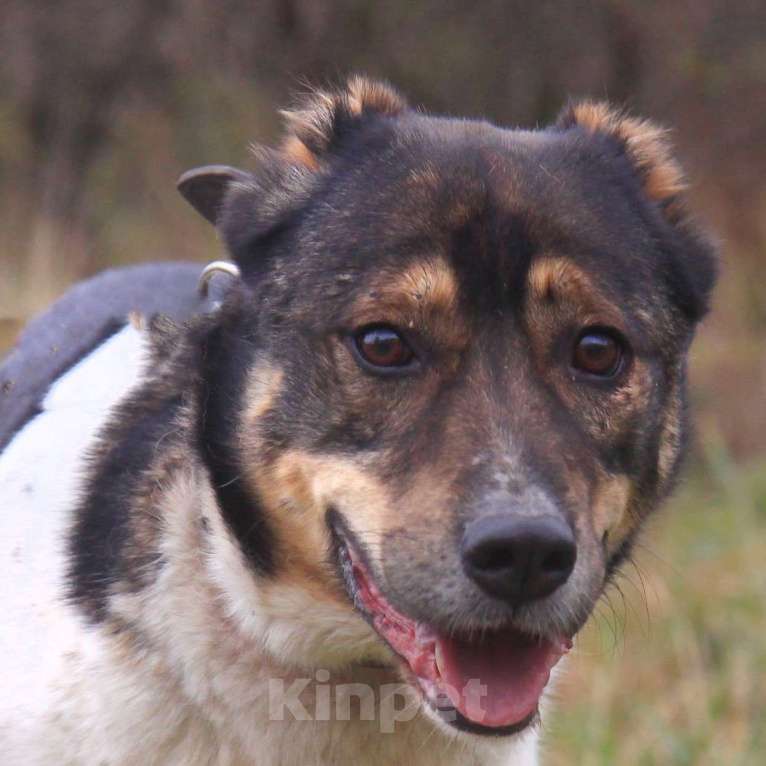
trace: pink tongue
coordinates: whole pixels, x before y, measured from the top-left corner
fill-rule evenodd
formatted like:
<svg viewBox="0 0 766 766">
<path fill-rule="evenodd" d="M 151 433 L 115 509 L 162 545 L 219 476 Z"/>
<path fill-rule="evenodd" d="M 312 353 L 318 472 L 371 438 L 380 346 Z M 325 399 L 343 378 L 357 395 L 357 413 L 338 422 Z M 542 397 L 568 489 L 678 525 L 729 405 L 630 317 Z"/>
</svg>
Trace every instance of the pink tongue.
<svg viewBox="0 0 766 766">
<path fill-rule="evenodd" d="M 359 588 L 360 598 L 372 616 L 375 627 L 395 651 L 404 658 L 425 689 L 445 693 L 454 707 L 468 720 L 489 727 L 511 726 L 527 719 L 536 709 L 552 668 L 571 645 L 571 641 L 563 637 L 555 642 L 530 638 L 515 631 L 493 632 L 480 641 L 471 642 L 440 636 L 424 624 L 419 624 L 399 613 L 387 602 L 359 564 L 355 563 L 354 572 Z"/>
<path fill-rule="evenodd" d="M 437 651 L 441 656 L 438 664 L 445 692 L 456 709 L 469 720 L 490 727 L 509 726 L 523 721 L 534 713 L 552 668 L 568 648 L 563 642 L 559 647 L 548 641 L 529 638 L 513 632 L 493 634 L 483 641 L 470 643 L 441 636 L 437 638 Z"/>
</svg>

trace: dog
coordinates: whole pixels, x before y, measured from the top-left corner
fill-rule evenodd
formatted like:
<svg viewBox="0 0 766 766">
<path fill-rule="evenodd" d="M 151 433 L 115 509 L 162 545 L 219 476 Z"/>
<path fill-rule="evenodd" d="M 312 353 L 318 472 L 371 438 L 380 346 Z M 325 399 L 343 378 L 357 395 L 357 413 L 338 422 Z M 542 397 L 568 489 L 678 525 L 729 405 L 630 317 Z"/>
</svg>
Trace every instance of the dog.
<svg viewBox="0 0 766 766">
<path fill-rule="evenodd" d="M 5 561 L 27 557 L 23 575 L 6 564 L 11 643 L 1 727 L 5 763 L 78 765 L 413 764 L 536 764 L 540 717 L 551 678 L 650 515 L 672 490 L 688 441 L 686 359 L 696 326 L 707 310 L 716 272 L 715 249 L 686 212 L 683 176 L 662 129 L 600 103 L 574 103 L 544 130 L 510 130 L 482 121 L 437 117 L 411 108 L 390 85 L 356 77 L 334 90 L 311 92 L 285 114 L 287 133 L 276 149 L 257 148 L 254 171 L 207 165 L 182 175 L 179 191 L 217 230 L 237 271 L 219 305 L 177 321 L 155 315 L 122 327 L 53 384 L 38 412 L 11 440 L 0 463 L 7 526 L 28 524 Z M 45 416 L 66 424 L 60 443 L 47 434 Z M 107 371 L 93 405 L 95 357 Z"/>
</svg>

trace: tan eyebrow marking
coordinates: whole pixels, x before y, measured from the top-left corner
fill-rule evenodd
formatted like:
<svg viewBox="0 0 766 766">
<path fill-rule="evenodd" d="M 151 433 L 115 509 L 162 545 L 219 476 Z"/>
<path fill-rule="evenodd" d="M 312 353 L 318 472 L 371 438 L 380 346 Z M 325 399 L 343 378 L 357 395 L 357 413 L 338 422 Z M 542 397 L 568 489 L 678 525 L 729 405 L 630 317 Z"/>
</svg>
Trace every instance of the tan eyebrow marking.
<svg viewBox="0 0 766 766">
<path fill-rule="evenodd" d="M 543 330 L 553 320 L 555 313 L 561 310 L 573 315 L 583 326 L 591 324 L 607 324 L 624 331 L 625 325 L 625 318 L 617 305 L 606 297 L 600 287 L 595 284 L 592 277 L 571 260 L 560 256 L 548 256 L 534 262 L 530 268 L 527 279 L 528 289 L 527 313 L 531 320 Z"/>
<path fill-rule="evenodd" d="M 398 280 L 393 281 L 392 288 L 404 295 L 408 295 L 420 305 L 425 302 L 436 308 L 444 310 L 452 310 L 457 302 L 458 290 L 456 279 L 450 267 L 440 259 L 420 261 L 401 274 Z"/>
<path fill-rule="evenodd" d="M 591 295 L 595 292 L 589 279 L 583 271 L 566 258 L 556 257 L 548 257 L 533 264 L 528 275 L 528 282 L 531 293 L 536 298 L 542 300 L 553 300 L 560 299 L 568 295 Z"/>
<path fill-rule="evenodd" d="M 451 267 L 440 257 L 429 256 L 419 260 L 400 272 L 382 272 L 368 290 L 353 304 L 350 316 L 356 324 L 386 321 L 395 323 L 405 328 L 418 326 L 449 342 L 460 344 L 467 338 L 467 327 L 459 309 L 459 289 L 457 279 Z"/>
</svg>

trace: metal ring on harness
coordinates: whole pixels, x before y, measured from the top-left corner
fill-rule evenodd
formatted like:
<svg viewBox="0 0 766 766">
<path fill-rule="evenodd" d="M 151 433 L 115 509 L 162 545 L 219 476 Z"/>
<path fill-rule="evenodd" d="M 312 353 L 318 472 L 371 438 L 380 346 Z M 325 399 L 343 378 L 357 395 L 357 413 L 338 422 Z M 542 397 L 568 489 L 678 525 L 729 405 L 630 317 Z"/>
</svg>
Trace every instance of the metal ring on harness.
<svg viewBox="0 0 766 766">
<path fill-rule="evenodd" d="M 224 273 L 235 279 L 239 279 L 241 275 L 240 270 L 236 264 L 225 261 L 214 261 L 207 265 L 203 270 L 200 276 L 197 289 L 200 297 L 207 298 L 210 281 L 214 274 L 219 273 Z"/>
</svg>

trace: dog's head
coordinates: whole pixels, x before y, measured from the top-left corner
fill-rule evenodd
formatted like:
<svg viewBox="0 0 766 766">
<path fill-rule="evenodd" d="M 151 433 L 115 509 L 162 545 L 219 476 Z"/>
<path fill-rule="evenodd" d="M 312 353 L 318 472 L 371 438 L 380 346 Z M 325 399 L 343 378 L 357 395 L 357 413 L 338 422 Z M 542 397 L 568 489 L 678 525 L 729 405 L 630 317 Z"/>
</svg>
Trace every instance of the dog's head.
<svg viewBox="0 0 766 766">
<path fill-rule="evenodd" d="M 200 437 L 224 517 L 239 541 L 261 593 L 305 593 L 310 600 L 284 597 L 281 615 L 306 636 L 323 635 L 322 612 L 363 628 L 318 656 L 290 656 L 299 663 L 398 657 L 402 669 L 432 711 L 450 712 L 456 726 L 505 734 L 531 722 L 551 669 L 586 620 L 644 519 L 667 493 L 677 471 L 686 438 L 685 359 L 695 325 L 704 313 L 714 277 L 714 255 L 684 214 L 682 178 L 659 129 L 596 104 L 573 106 L 550 128 L 532 131 L 502 129 L 488 123 L 435 117 L 411 110 L 388 86 L 355 79 L 339 92 L 314 94 L 288 116 L 288 135 L 280 149 L 259 151 L 254 173 L 213 166 L 185 174 L 180 190 L 216 226 L 244 277 L 205 342 L 206 384 Z M 278 651 L 289 656 L 296 637 L 283 629 Z"/>
</svg>

